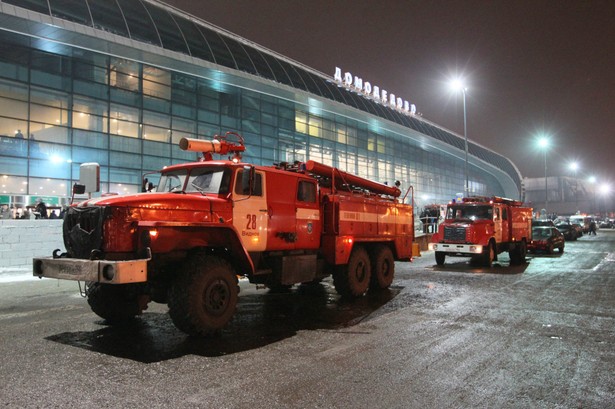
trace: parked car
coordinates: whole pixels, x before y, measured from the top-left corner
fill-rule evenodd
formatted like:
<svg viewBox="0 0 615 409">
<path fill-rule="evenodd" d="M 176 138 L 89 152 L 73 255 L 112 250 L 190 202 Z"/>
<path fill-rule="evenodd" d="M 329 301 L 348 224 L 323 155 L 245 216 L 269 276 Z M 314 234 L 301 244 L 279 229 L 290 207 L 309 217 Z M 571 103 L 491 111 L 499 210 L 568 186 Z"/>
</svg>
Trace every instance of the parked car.
<svg viewBox="0 0 615 409">
<path fill-rule="evenodd" d="M 560 253 L 564 253 L 565 241 L 563 234 L 555 227 L 541 226 L 532 227 L 532 239 L 528 246 L 528 251 L 531 252 L 543 251 L 549 254 L 553 253 L 556 247 Z"/>
<path fill-rule="evenodd" d="M 577 223 L 575 224 L 579 224 L 582 228 L 584 234 L 590 233 L 589 232 L 590 226 L 592 221 L 596 220 L 592 217 L 594 216 L 578 215 L 572 215 L 574 216 L 570 216 L 569 221 L 572 224 Z"/>
<path fill-rule="evenodd" d="M 571 225 L 575 230 L 578 238 L 583 236 L 583 228 L 581 225 L 574 223 L 570 223 Z"/>
<path fill-rule="evenodd" d="M 552 220 L 542 219 L 533 219 L 532 222 L 532 227 L 538 226 L 555 227 L 555 225 L 553 221 Z"/>
<path fill-rule="evenodd" d="M 561 232 L 564 237 L 565 241 L 573 241 L 580 237 L 579 234 L 582 235 L 582 229 L 577 224 L 578 228 L 568 223 L 561 223 L 557 224 L 556 228 Z"/>
<path fill-rule="evenodd" d="M 613 228 L 613 224 L 610 220 L 606 219 L 608 220 L 604 220 L 600 221 L 599 226 L 599 228 Z"/>
</svg>

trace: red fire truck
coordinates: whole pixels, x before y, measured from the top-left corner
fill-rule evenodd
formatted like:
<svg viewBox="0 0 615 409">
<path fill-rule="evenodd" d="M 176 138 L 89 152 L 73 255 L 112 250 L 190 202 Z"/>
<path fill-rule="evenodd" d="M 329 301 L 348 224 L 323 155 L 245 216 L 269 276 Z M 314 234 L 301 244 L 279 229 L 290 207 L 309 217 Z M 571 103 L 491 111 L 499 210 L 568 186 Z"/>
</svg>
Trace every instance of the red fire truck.
<svg viewBox="0 0 615 409">
<path fill-rule="evenodd" d="M 69 208 L 63 224 L 63 234 L 66 253 L 54 252 L 54 257 L 33 259 L 34 276 L 85 281 L 87 301 L 94 312 L 112 324 L 128 321 L 142 312 L 150 301 L 168 304 L 171 318 L 179 329 L 191 335 L 211 335 L 226 325 L 235 312 L 239 292 L 237 276 L 247 277 L 251 283 L 265 285 L 272 289 L 287 288 L 298 283 L 318 282 L 331 274 L 338 294 L 357 298 L 370 289 L 384 289 L 391 285 L 394 275 L 394 260 L 411 260 L 413 236 L 413 208 L 399 199 L 401 193 L 398 187 L 377 183 L 316 162 L 257 166 L 239 161 L 245 148 L 242 137 L 232 132 L 209 141 L 183 138 L 180 143 L 181 149 L 203 152 L 202 161 L 164 167 L 156 192 L 91 199 Z M 226 160 L 213 160 L 212 153 L 234 155 Z"/>
<path fill-rule="evenodd" d="M 524 263 L 527 252 L 527 245 L 531 239 L 531 230 L 532 208 L 522 207 L 522 202 L 498 197 L 469 197 L 448 205 L 445 220 L 440 225 L 437 233 L 433 235 L 428 249 L 435 251 L 435 258 L 438 265 L 444 264 L 446 256 L 459 256 L 472 257 L 472 261 L 490 267 L 498 254 L 505 251 L 509 252 L 512 265 Z"/>
</svg>

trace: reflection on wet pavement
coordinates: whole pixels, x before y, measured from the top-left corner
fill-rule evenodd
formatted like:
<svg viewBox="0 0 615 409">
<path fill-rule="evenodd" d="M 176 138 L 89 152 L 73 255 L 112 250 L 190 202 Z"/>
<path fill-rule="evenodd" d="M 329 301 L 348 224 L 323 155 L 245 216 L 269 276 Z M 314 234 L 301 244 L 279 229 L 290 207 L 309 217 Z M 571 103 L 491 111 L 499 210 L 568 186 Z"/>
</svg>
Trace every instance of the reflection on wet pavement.
<svg viewBox="0 0 615 409">
<path fill-rule="evenodd" d="M 335 330 L 352 326 L 366 319 L 400 292 L 402 288 L 395 288 L 368 294 L 360 299 L 348 300 L 340 298 L 329 281 L 318 284 L 297 286 L 285 293 L 277 293 L 266 290 L 255 291 L 251 288 L 243 288 L 234 319 L 218 336 L 211 338 L 192 338 L 175 328 L 167 313 L 145 313 L 126 326 L 107 326 L 104 320 L 98 321 L 99 329 L 94 331 L 66 332 L 46 338 L 52 341 L 118 357 L 149 363 L 176 358 L 190 354 L 213 357 L 254 349 L 291 337 L 301 330 Z"/>
</svg>

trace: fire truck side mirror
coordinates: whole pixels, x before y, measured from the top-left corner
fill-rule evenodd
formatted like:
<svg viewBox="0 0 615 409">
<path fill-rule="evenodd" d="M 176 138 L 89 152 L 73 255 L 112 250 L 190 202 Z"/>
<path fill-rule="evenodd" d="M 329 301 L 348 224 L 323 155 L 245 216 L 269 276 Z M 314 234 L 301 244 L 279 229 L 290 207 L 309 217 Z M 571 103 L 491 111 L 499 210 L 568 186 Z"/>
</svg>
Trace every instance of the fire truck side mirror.
<svg viewBox="0 0 615 409">
<path fill-rule="evenodd" d="M 242 181 L 242 192 L 248 195 L 252 195 L 254 183 L 255 175 L 255 168 L 252 166 L 244 166 Z M 248 177 L 244 176 L 248 175 Z"/>
<path fill-rule="evenodd" d="M 85 192 L 86 186 L 82 184 L 78 184 L 76 182 L 73 186 L 72 193 L 75 194 L 84 194 Z"/>
</svg>

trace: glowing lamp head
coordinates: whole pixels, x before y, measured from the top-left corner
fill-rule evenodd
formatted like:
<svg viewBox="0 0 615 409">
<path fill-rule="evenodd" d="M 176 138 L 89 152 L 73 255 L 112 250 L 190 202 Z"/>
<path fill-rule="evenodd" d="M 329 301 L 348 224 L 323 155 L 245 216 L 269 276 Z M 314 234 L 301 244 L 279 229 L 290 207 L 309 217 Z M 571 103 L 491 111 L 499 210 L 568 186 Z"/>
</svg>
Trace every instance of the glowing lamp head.
<svg viewBox="0 0 615 409">
<path fill-rule="evenodd" d="M 538 141 L 538 144 L 541 149 L 545 149 L 549 147 L 549 139 L 545 137 L 540 137 Z"/>
<path fill-rule="evenodd" d="M 465 85 L 461 79 L 459 78 L 454 78 L 450 83 L 450 88 L 455 92 L 465 92 L 467 89 Z"/>
</svg>

